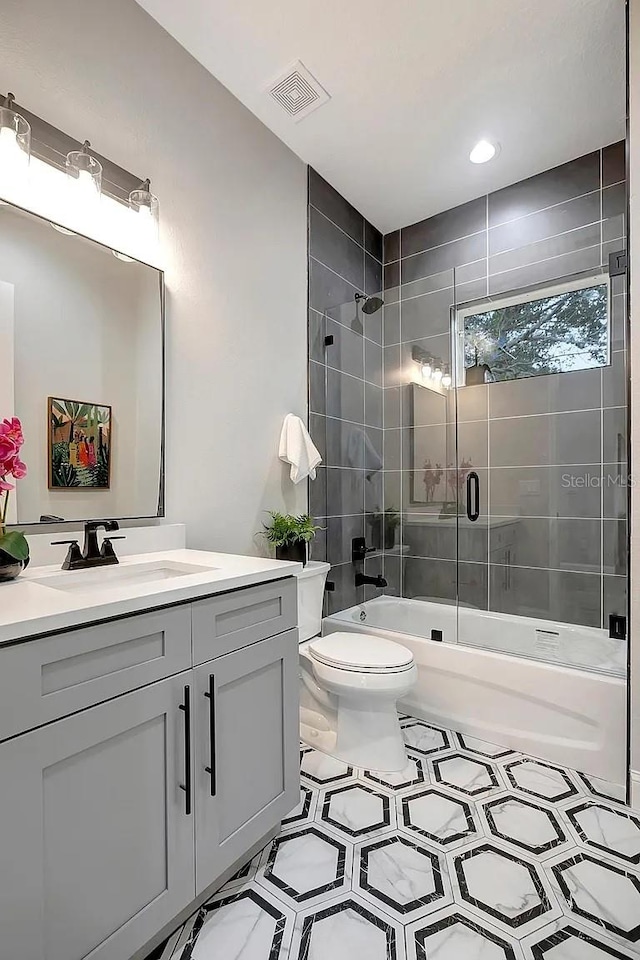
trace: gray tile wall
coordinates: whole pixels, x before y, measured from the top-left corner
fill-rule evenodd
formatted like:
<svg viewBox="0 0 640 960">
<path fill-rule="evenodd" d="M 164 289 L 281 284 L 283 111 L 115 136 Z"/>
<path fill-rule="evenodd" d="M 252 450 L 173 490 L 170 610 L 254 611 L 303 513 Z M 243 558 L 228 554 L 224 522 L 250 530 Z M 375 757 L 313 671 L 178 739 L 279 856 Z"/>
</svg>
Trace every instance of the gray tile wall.
<svg viewBox="0 0 640 960">
<path fill-rule="evenodd" d="M 459 456 L 471 455 L 482 480 L 482 517 L 475 530 L 459 540 L 459 599 L 485 608 L 599 626 L 607 623 L 609 612 L 626 613 L 626 457 L 626 398 L 625 287 L 622 278 L 613 282 L 611 367 L 463 389 L 458 392 Z M 409 416 L 411 383 L 417 372 L 411 353 L 415 344 L 450 364 L 450 305 L 569 276 L 607 264 L 609 253 L 625 247 L 626 196 L 624 144 L 617 143 L 539 175 L 397 231 L 384 237 L 383 399 L 384 419 L 384 507 L 401 509 L 404 519 L 398 548 L 384 555 L 384 572 L 393 593 L 453 600 L 456 590 L 456 534 L 420 523 L 425 506 L 411 502 L 410 465 L 411 431 L 438 431 L 426 423 L 412 429 Z"/>
<path fill-rule="evenodd" d="M 365 590 L 354 586 L 354 568 L 351 562 L 351 540 L 357 536 L 370 536 L 366 516 L 381 509 L 383 498 L 383 383 L 382 312 L 365 316 L 354 300 L 355 293 L 382 294 L 382 234 L 319 175 L 309 167 L 309 380 L 310 432 L 323 457 L 323 464 L 309 487 L 310 512 L 324 528 L 312 546 L 312 559 L 327 559 L 332 565 L 330 576 L 336 590 L 326 595 L 328 613 L 343 609 L 365 599 Z M 366 572 L 374 575 L 382 571 L 382 553 L 374 552 L 366 560 Z M 327 337 L 333 337 L 331 345 L 324 345 Z M 368 588 L 366 596 L 376 593 Z"/>
</svg>

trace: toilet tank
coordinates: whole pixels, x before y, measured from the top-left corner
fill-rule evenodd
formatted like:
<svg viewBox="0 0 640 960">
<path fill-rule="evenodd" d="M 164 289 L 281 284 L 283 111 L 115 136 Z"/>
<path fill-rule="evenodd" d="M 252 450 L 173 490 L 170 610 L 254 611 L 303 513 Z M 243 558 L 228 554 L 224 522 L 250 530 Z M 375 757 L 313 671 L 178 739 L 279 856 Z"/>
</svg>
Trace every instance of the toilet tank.
<svg viewBox="0 0 640 960">
<path fill-rule="evenodd" d="M 298 602 L 299 637 L 300 643 L 319 635 L 321 631 L 322 614 L 325 582 L 331 565 L 325 562 L 311 561 L 296 575 L 297 580 Z"/>
</svg>

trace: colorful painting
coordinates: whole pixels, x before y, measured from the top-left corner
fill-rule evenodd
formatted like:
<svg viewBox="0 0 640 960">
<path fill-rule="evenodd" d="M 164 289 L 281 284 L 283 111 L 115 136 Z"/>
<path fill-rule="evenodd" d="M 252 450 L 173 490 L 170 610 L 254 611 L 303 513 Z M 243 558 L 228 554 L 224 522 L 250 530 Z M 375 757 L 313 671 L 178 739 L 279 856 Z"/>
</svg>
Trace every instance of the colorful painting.
<svg viewBox="0 0 640 960">
<path fill-rule="evenodd" d="M 48 437 L 49 489 L 90 488 L 107 490 L 110 486 L 111 448 L 112 442 L 112 410 L 110 406 L 50 397 L 48 401 Z"/>
</svg>

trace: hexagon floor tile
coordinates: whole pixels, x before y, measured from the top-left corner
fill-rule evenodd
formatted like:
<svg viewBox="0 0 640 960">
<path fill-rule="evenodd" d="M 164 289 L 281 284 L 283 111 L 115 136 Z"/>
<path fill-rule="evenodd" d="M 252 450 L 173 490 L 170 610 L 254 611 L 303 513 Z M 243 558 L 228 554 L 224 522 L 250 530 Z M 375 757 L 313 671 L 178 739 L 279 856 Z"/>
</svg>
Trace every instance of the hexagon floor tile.
<svg viewBox="0 0 640 960">
<path fill-rule="evenodd" d="M 366 770 L 359 773 L 359 778 L 375 787 L 389 790 L 397 793 L 411 787 L 418 787 L 425 784 L 428 780 L 428 776 L 423 759 L 417 757 L 409 756 L 407 765 L 402 771 L 395 773 L 386 773 Z"/>
<path fill-rule="evenodd" d="M 398 828 L 416 838 L 422 836 L 436 845 L 450 849 L 468 841 L 477 835 L 477 828 L 469 803 L 461 798 L 453 796 L 438 788 L 432 787 L 397 800 L 398 810 Z"/>
<path fill-rule="evenodd" d="M 354 769 L 342 761 L 324 754 L 312 748 L 302 750 L 301 763 L 301 777 L 304 782 L 309 782 L 315 786 L 323 786 L 352 779 L 354 775 Z"/>
<path fill-rule="evenodd" d="M 432 726 L 423 721 L 415 720 L 409 720 L 402 723 L 402 731 L 405 742 L 408 748 L 424 756 L 430 755 L 450 749 L 453 745 L 453 739 L 447 732 Z"/>
<path fill-rule="evenodd" d="M 579 796 L 579 791 L 567 772 L 556 766 L 540 761 L 529 758 L 522 758 L 505 764 L 504 769 L 506 776 L 513 788 L 536 798 L 558 802 Z"/>
<path fill-rule="evenodd" d="M 625 807 L 623 788 L 482 740 L 403 715 L 401 725 L 408 749 L 407 768 L 395 774 L 358 769 L 303 744 L 301 750 L 301 779 L 297 805 L 283 818 L 281 832 L 248 860 L 216 894 L 177 929 L 154 960 L 438 960 L 640 960 L 640 815 Z"/>
<path fill-rule="evenodd" d="M 455 905 L 434 916 L 428 916 L 406 927 L 407 960 L 497 960 L 521 960 L 522 955 L 520 947 L 516 938 L 499 932 L 489 924 L 474 917 L 458 906 Z"/>
<path fill-rule="evenodd" d="M 451 855 L 452 872 L 455 876 L 459 894 L 459 902 L 466 904 L 468 911 L 479 917 L 483 917 L 490 923 L 502 930 L 521 931 L 521 936 L 550 922 L 559 916 L 560 908 L 542 868 L 535 862 L 491 841 L 482 841 L 460 853 Z"/>
<path fill-rule="evenodd" d="M 600 802 L 588 801 L 582 804 L 566 809 L 565 814 L 578 836 L 579 840 L 589 847 L 613 856 L 635 866 L 640 865 L 640 818 L 629 811 L 608 807 Z"/>
<path fill-rule="evenodd" d="M 404 935 L 404 926 L 353 893 L 322 908 L 315 908 L 298 915 L 289 960 L 352 960 L 356 957 L 366 960 L 405 960 Z"/>
<path fill-rule="evenodd" d="M 517 848 L 540 857 L 546 856 L 568 840 L 561 826 L 557 816 L 553 811 L 516 795 L 507 795 L 481 804 L 490 834 Z"/>
<path fill-rule="evenodd" d="M 526 960 L 631 960 L 640 956 L 639 951 L 612 941 L 602 930 L 596 937 L 573 919 L 564 918 L 520 941 Z"/>
<path fill-rule="evenodd" d="M 463 793 L 468 796 L 474 796 L 484 795 L 502 787 L 496 771 L 490 762 L 474 757 L 468 757 L 461 754 L 453 754 L 433 761 L 434 777 L 437 783 L 441 783 Z"/>
<path fill-rule="evenodd" d="M 322 822 L 330 825 L 351 838 L 360 838 L 395 826 L 395 807 L 392 798 L 360 783 L 356 783 L 342 787 L 325 791 L 324 798 L 320 800 L 322 807 L 320 818 Z"/>
<path fill-rule="evenodd" d="M 513 750 L 464 734 L 457 734 L 457 739 L 463 750 L 491 759 L 496 760 L 509 757 L 514 759 L 517 755 Z"/>
<path fill-rule="evenodd" d="M 273 841 L 266 858 L 257 871 L 256 880 L 271 891 L 276 896 L 284 896 L 286 903 L 305 904 L 330 895 L 350 885 L 347 871 L 351 869 L 351 850 L 334 837 L 322 832 L 314 825 L 292 833 L 288 832 Z"/>
<path fill-rule="evenodd" d="M 591 931 L 604 929 L 626 944 L 636 945 L 640 957 L 640 874 L 581 849 L 571 856 L 556 860 L 548 868 L 554 884 L 562 899 L 565 912 L 582 921 L 584 926 Z"/>
<path fill-rule="evenodd" d="M 354 863 L 354 887 L 363 897 L 400 919 L 421 916 L 438 910 L 452 900 L 451 887 L 447 873 L 446 861 L 443 855 L 421 843 L 395 834 L 373 841 L 368 841 L 356 847 Z"/>
</svg>

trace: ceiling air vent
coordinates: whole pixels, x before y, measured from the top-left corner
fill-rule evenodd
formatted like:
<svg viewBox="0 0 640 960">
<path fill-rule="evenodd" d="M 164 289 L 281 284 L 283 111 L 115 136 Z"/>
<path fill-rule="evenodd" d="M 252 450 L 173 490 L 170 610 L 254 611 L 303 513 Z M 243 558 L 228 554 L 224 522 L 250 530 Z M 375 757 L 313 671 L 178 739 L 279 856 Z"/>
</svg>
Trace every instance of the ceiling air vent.
<svg viewBox="0 0 640 960">
<path fill-rule="evenodd" d="M 297 123 L 330 99 L 330 95 L 304 66 L 300 61 L 295 61 L 268 89 L 269 93 Z"/>
</svg>

